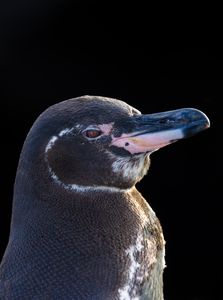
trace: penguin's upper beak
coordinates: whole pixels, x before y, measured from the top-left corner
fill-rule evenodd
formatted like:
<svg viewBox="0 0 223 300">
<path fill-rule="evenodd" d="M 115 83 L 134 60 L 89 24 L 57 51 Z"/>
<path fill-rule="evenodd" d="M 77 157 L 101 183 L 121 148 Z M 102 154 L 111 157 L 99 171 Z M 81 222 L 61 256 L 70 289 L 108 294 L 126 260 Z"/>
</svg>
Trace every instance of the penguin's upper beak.
<svg viewBox="0 0 223 300">
<path fill-rule="evenodd" d="M 190 108 L 186 108 L 177 110 L 145 115 L 139 115 L 131 117 L 132 119 L 131 126 L 131 130 L 128 130 L 128 126 L 126 126 L 122 133 L 117 136 L 113 136 L 112 139 L 111 146 L 123 148 L 132 154 L 152 152 L 173 142 L 193 135 L 209 127 L 210 123 L 206 115 L 202 112 L 196 109 Z"/>
</svg>

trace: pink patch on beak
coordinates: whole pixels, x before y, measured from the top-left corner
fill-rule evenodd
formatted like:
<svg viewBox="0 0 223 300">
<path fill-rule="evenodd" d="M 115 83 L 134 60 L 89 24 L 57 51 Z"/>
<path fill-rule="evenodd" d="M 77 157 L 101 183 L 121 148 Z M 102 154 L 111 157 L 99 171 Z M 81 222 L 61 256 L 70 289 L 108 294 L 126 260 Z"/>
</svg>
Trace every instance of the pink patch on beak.
<svg viewBox="0 0 223 300">
<path fill-rule="evenodd" d="M 184 135 L 181 129 L 172 129 L 174 130 L 170 130 L 150 133 L 144 133 L 136 135 L 138 133 L 127 134 L 123 134 L 119 137 L 115 138 L 114 136 L 112 139 L 111 146 L 115 146 L 118 147 L 123 148 L 128 151 L 132 154 L 139 153 L 152 152 L 171 143 L 176 140 L 183 138 Z"/>
</svg>

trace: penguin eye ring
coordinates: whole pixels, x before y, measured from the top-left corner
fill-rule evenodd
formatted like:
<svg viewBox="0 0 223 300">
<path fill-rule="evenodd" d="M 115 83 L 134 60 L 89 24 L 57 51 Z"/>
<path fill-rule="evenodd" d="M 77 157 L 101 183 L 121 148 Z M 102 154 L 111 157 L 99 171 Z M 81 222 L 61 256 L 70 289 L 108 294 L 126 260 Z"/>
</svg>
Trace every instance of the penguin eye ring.
<svg viewBox="0 0 223 300">
<path fill-rule="evenodd" d="M 102 134 L 102 131 L 98 129 L 94 128 L 90 129 L 88 129 L 83 132 L 84 136 L 88 138 L 89 139 L 94 139 L 98 137 Z"/>
</svg>

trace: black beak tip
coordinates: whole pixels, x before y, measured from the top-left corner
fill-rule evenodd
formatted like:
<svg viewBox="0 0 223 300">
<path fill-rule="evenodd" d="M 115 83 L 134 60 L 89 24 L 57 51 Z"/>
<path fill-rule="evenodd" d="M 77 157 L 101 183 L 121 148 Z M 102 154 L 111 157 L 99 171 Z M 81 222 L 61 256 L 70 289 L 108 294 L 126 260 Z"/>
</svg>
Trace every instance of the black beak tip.
<svg viewBox="0 0 223 300">
<path fill-rule="evenodd" d="M 210 122 L 208 117 L 201 111 L 197 109 L 191 108 L 189 108 L 185 110 L 185 114 L 187 115 L 188 123 L 183 130 L 185 137 L 188 137 L 200 132 L 210 127 Z"/>
</svg>

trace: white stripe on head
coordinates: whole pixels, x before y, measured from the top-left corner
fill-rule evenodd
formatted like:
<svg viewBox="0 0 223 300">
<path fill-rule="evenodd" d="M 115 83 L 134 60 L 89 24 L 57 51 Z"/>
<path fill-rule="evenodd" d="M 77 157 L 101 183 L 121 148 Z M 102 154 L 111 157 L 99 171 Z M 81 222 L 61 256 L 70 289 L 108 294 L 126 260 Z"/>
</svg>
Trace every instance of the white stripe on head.
<svg viewBox="0 0 223 300">
<path fill-rule="evenodd" d="M 45 153 L 47 153 L 54 145 L 58 138 L 57 136 L 53 136 L 49 141 L 45 149 Z"/>
<path fill-rule="evenodd" d="M 54 181 L 55 182 L 66 190 L 70 191 L 79 192 L 88 192 L 97 191 L 116 192 L 127 192 L 131 190 L 132 188 L 132 187 L 128 189 L 123 189 L 115 187 L 109 186 L 99 186 L 95 185 L 91 186 L 87 186 L 75 184 L 66 184 L 61 181 L 58 177 L 52 170 L 49 165 L 48 167 L 50 174 L 51 177 Z"/>
<path fill-rule="evenodd" d="M 64 135 L 66 135 L 72 132 L 74 128 L 73 127 L 71 128 L 67 128 L 59 132 L 61 133 L 57 134 L 61 137 Z"/>
<path fill-rule="evenodd" d="M 62 130 L 57 134 L 59 135 L 56 135 L 52 136 L 48 143 L 47 144 L 45 149 L 45 153 L 47 153 L 51 148 L 52 150 L 52 148 L 57 140 L 58 140 L 58 138 L 63 136 L 66 135 L 67 135 L 72 132 L 74 128 L 73 127 L 71 128 L 67 128 Z"/>
</svg>

